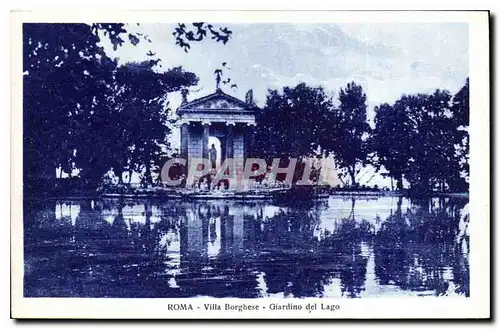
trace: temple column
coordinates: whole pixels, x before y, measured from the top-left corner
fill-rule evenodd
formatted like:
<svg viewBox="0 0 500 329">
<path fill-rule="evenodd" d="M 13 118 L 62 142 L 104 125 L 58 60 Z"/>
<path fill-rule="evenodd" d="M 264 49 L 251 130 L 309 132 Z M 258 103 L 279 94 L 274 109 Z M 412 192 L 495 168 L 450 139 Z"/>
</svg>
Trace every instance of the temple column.
<svg viewBox="0 0 500 329">
<path fill-rule="evenodd" d="M 234 123 L 228 122 L 226 128 L 227 132 L 226 139 L 226 155 L 225 153 L 226 158 L 233 158 L 233 146 L 234 130 L 233 132 L 234 127 Z"/>
<path fill-rule="evenodd" d="M 227 146 L 226 148 L 227 143 L 227 139 L 226 141 L 227 136 L 223 137 L 225 138 L 220 139 L 221 142 L 220 147 L 221 147 L 220 162 L 221 164 L 224 163 L 225 160 L 227 156 L 226 151 L 227 153 Z"/>
<path fill-rule="evenodd" d="M 189 128 L 187 123 L 184 123 L 181 125 L 180 134 L 181 143 L 180 148 L 180 157 L 186 159 L 188 158 L 188 140 Z"/>
<path fill-rule="evenodd" d="M 247 127 L 247 149 L 245 153 L 245 158 L 249 157 L 247 156 L 252 156 L 252 158 L 255 154 L 254 150 L 255 146 L 255 126 L 250 124 Z"/>
<path fill-rule="evenodd" d="M 226 122 L 226 128 L 225 153 L 225 157 L 226 159 L 230 158 L 231 160 L 235 157 L 233 156 L 234 136 L 234 122 Z M 229 183 L 229 187 L 230 189 L 233 184 L 233 180 L 231 178 L 228 182 Z M 230 174 L 232 172 L 234 167 L 230 167 L 229 170 Z"/>
<path fill-rule="evenodd" d="M 243 123 L 239 123 L 235 125 L 233 133 L 233 146 L 232 153 L 234 160 L 234 165 L 236 177 L 236 184 L 232 186 L 237 189 L 242 189 L 246 187 L 246 183 L 243 179 L 244 163 L 245 154 L 246 150 L 245 144 L 246 136 L 246 127 Z"/>
<path fill-rule="evenodd" d="M 204 159 L 208 159 L 208 148 L 209 132 L 210 124 L 212 123 L 205 121 L 202 122 L 203 130 L 202 142 L 203 152 L 203 157 Z"/>
</svg>

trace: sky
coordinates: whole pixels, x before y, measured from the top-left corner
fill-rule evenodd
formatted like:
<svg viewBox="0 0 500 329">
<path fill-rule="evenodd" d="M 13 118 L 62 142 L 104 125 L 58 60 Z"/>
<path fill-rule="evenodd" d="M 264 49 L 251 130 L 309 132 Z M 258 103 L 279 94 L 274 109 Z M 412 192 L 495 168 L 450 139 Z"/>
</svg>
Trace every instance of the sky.
<svg viewBox="0 0 500 329">
<path fill-rule="evenodd" d="M 148 59 L 146 53 L 151 50 L 161 60 L 162 70 L 181 65 L 186 70 L 194 73 L 200 78 L 199 85 L 190 88 L 189 100 L 215 92 L 214 70 L 221 67 L 223 61 L 231 69 L 224 72 L 224 78 L 229 78 L 239 86 L 236 90 L 223 86 L 225 92 L 244 100 L 246 92 L 251 88 L 254 93 L 254 99 L 259 107 L 264 105 L 268 89 L 280 89 L 286 86 L 294 86 L 301 82 L 316 86 L 322 86 L 337 97 L 339 89 L 351 81 L 361 84 L 367 95 L 368 117 L 372 121 L 375 106 L 385 102 L 394 103 L 402 94 L 425 93 L 440 88 L 455 93 L 463 86 L 468 75 L 468 25 L 461 23 L 376 23 L 368 24 L 225 24 L 234 33 L 226 46 L 209 39 L 192 45 L 191 50 L 187 53 L 176 45 L 172 33 L 176 25 L 168 24 L 155 24 L 127 25 L 128 31 L 146 34 L 151 39 L 151 43 L 143 40 L 136 46 L 126 43 L 115 51 L 108 43 L 103 43 L 109 56 L 118 58 L 120 64 L 132 61 L 142 61 Z M 180 94 L 169 95 L 171 107 L 176 109 L 180 102 Z M 177 142 L 178 134 L 174 131 L 173 144 Z"/>
<path fill-rule="evenodd" d="M 384 102 L 393 102 L 405 93 L 429 92 L 437 88 L 447 89 L 454 93 L 463 85 L 468 74 L 468 28 L 466 24 L 452 23 L 422 23 L 400 24 L 224 24 L 233 31 L 233 36 L 226 45 L 208 39 L 193 45 L 188 54 L 176 45 L 172 35 L 175 25 L 165 24 L 153 24 L 129 25 L 128 30 L 147 34 L 152 42 L 141 41 L 136 47 L 127 42 L 115 52 L 106 44 L 106 51 L 110 56 L 119 58 L 119 63 L 147 60 L 146 54 L 150 49 L 159 58 L 164 69 L 181 65 L 187 70 L 195 73 L 200 79 L 199 85 L 192 88 L 191 99 L 213 92 L 215 88 L 214 72 L 224 61 L 231 70 L 224 74 L 239 86 L 236 91 L 226 87 L 225 92 L 243 99 L 249 89 L 254 89 L 254 96 L 259 105 L 264 105 L 267 88 L 276 89 L 304 82 L 313 85 L 322 85 L 327 90 L 338 94 L 338 90 L 348 82 L 355 81 L 363 86 L 367 94 L 368 103 L 371 107 Z M 172 105 L 177 106 L 179 98 L 177 94 L 172 100 Z"/>
</svg>

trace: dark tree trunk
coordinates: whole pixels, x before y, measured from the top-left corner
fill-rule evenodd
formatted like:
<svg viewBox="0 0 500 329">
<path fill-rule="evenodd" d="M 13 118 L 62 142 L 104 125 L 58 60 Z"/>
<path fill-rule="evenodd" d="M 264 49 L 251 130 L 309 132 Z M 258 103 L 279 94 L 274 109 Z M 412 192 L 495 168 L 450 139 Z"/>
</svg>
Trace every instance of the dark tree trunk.
<svg viewBox="0 0 500 329">
<path fill-rule="evenodd" d="M 402 174 L 398 174 L 397 179 L 397 190 L 402 190 L 403 188 L 403 181 Z"/>
<path fill-rule="evenodd" d="M 355 188 L 356 187 L 357 187 L 356 179 L 355 174 L 355 168 L 353 167 L 348 169 L 349 171 L 350 176 L 351 180 L 351 186 Z"/>
<path fill-rule="evenodd" d="M 151 173 L 150 165 L 147 161 L 145 165 L 146 165 L 145 179 L 146 185 L 148 185 L 152 184 L 152 180 Z"/>
<path fill-rule="evenodd" d="M 151 184 L 152 184 L 152 178 L 150 164 L 151 166 L 151 159 L 150 148 L 148 144 L 146 142 L 144 149 L 144 155 L 145 175 L 145 183 L 147 186 Z"/>
<path fill-rule="evenodd" d="M 52 164 L 49 162 L 46 163 L 48 164 L 42 165 L 40 172 L 40 177 L 47 180 L 52 180 L 56 178 L 57 178 L 56 171 L 56 166 Z"/>
<path fill-rule="evenodd" d="M 123 170 L 121 169 L 117 169 L 120 167 L 116 167 L 118 168 L 113 171 L 115 171 L 115 175 L 118 176 L 118 182 L 119 184 L 123 184 L 123 180 L 122 175 L 123 177 Z"/>
<path fill-rule="evenodd" d="M 129 170 L 128 184 L 131 184 L 132 174 L 133 174 L 133 170 Z"/>
<path fill-rule="evenodd" d="M 399 197 L 397 203 L 397 214 L 401 215 L 402 213 L 402 197 Z"/>
<path fill-rule="evenodd" d="M 145 165 L 145 181 L 146 185 L 148 185 L 152 184 L 152 178 L 151 173 L 150 162 L 149 155 L 146 156 Z"/>
<path fill-rule="evenodd" d="M 351 211 L 354 217 L 354 213 L 356 200 L 353 196 L 351 199 Z"/>
</svg>

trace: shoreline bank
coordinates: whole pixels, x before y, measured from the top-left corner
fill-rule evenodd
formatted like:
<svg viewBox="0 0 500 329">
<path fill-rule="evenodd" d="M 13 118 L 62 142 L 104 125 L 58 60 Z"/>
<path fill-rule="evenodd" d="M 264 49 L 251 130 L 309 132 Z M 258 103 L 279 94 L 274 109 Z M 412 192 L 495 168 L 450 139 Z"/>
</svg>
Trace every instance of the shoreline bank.
<svg viewBox="0 0 500 329">
<path fill-rule="evenodd" d="M 254 190 L 250 191 L 219 191 L 215 192 L 205 191 L 175 190 L 155 188 L 153 189 L 142 189 L 120 193 L 112 191 L 92 194 L 88 193 L 84 195 L 65 195 L 25 196 L 24 200 L 49 199 L 63 199 L 76 200 L 102 198 L 114 198 L 137 199 L 151 198 L 156 199 L 188 200 L 192 199 L 199 200 L 224 199 L 249 200 L 271 200 L 276 198 L 287 199 L 325 199 L 331 196 L 356 197 L 397 197 L 420 198 L 444 198 L 448 197 L 461 198 L 469 198 L 469 192 L 456 193 L 434 192 L 423 195 L 413 195 L 407 191 L 360 191 L 317 189 L 307 190 L 305 191 L 281 188 L 259 191 Z"/>
</svg>

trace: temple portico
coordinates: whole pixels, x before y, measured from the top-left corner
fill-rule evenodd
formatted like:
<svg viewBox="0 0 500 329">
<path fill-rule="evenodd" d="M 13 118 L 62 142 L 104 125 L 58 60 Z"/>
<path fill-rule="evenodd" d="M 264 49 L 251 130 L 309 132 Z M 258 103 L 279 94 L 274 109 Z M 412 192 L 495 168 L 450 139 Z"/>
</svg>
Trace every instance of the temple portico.
<svg viewBox="0 0 500 329">
<path fill-rule="evenodd" d="M 214 93 L 188 102 L 185 96 L 178 110 L 181 124 L 181 145 L 180 152 L 182 158 L 209 158 L 209 137 L 216 137 L 220 142 L 220 152 L 217 156 L 221 164 L 227 158 L 231 158 L 244 160 L 253 148 L 256 121 L 255 120 L 256 107 L 253 102 L 251 92 L 248 92 L 245 102 L 225 93 L 218 88 Z"/>
</svg>

